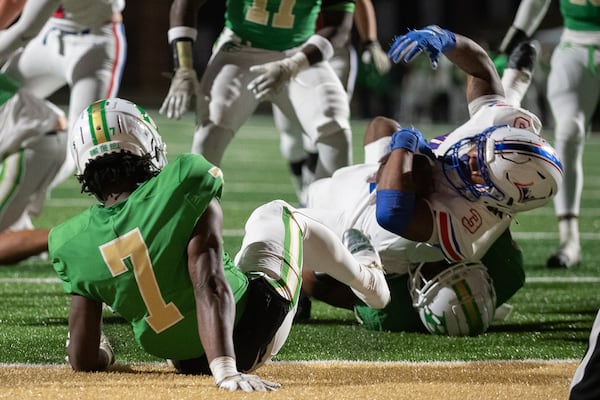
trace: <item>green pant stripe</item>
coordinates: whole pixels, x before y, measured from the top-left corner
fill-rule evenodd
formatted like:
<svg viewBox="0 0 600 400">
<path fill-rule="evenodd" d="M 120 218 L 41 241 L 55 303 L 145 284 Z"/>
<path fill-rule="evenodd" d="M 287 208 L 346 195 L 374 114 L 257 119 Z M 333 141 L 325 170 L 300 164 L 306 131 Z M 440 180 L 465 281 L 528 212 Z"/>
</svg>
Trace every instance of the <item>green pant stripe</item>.
<svg viewBox="0 0 600 400">
<path fill-rule="evenodd" d="M 298 225 L 295 221 L 290 210 L 284 207 L 282 215 L 282 221 L 284 225 L 284 247 L 282 257 L 281 279 L 277 281 L 269 280 L 274 287 L 283 297 L 287 298 L 291 301 L 290 308 L 293 308 L 296 304 L 300 295 L 301 283 L 302 249 L 302 234 Z"/>
<path fill-rule="evenodd" d="M 0 211 L 4 210 L 7 204 L 14 194 L 21 180 L 24 167 L 24 150 L 21 151 L 10 156 L 3 160 L 0 166 Z"/>
</svg>

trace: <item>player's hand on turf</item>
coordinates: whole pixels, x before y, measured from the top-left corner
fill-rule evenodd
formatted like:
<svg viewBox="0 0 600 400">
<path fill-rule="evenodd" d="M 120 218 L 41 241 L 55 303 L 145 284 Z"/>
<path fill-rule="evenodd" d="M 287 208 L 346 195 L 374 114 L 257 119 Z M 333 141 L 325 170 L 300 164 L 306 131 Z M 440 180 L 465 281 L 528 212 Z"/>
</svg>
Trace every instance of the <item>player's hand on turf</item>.
<svg viewBox="0 0 600 400">
<path fill-rule="evenodd" d="M 379 42 L 376 40 L 368 42 L 365 46 L 364 50 L 361 56 L 361 59 L 364 64 L 372 64 L 379 75 L 383 75 L 387 73 L 391 68 L 391 64 L 390 60 L 385 52 L 381 47 Z"/>
<path fill-rule="evenodd" d="M 264 380 L 255 375 L 239 373 L 235 375 L 226 377 L 216 384 L 218 388 L 233 391 L 242 391 L 246 392 L 261 391 L 274 391 L 280 388 L 282 386 L 275 382 Z"/>
<path fill-rule="evenodd" d="M 169 91 L 161 106 L 159 113 L 168 117 L 178 119 L 189 109 L 190 102 L 199 84 L 197 79 L 196 72 L 191 68 L 178 68 L 175 73 L 171 81 Z"/>
<path fill-rule="evenodd" d="M 268 95 L 272 93 L 277 93 L 286 84 L 302 69 L 308 67 L 308 61 L 304 53 L 300 52 L 293 56 L 276 61 L 250 67 L 250 72 L 260 74 L 248 84 L 247 89 L 253 93 L 257 99 L 261 100 Z"/>
<path fill-rule="evenodd" d="M 436 25 L 431 25 L 419 30 L 411 30 L 404 35 L 396 37 L 388 53 L 389 58 L 395 63 L 403 62 L 407 63 L 411 61 L 418 55 L 423 52 L 427 54 L 431 62 L 433 69 L 437 68 L 439 60 L 441 54 L 453 48 L 456 44 L 455 34 L 447 30 L 443 29 Z"/>
</svg>

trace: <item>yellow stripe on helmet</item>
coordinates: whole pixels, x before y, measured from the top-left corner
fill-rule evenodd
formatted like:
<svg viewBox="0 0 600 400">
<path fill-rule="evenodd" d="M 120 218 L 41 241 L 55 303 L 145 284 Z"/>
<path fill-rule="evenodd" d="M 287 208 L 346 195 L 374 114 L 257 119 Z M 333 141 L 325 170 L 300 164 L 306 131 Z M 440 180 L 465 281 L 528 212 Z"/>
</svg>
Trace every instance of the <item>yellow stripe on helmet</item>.
<svg viewBox="0 0 600 400">
<path fill-rule="evenodd" d="M 104 107 L 106 100 L 101 100 L 90 105 L 88 109 L 88 116 L 90 131 L 94 145 L 110 141 L 109 129 L 107 125 L 105 112 Z"/>
</svg>

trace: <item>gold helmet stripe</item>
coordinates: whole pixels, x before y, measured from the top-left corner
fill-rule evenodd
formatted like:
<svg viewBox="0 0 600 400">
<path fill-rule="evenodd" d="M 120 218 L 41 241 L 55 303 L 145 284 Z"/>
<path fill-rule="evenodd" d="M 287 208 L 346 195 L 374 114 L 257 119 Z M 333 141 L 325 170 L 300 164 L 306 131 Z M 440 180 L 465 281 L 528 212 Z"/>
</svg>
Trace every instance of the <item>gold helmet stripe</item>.
<svg viewBox="0 0 600 400">
<path fill-rule="evenodd" d="M 107 125 L 105 111 L 104 113 L 104 108 L 106 100 L 102 100 L 94 103 L 89 106 L 88 111 L 88 117 L 93 144 L 95 145 L 109 141 L 110 141 L 109 129 Z"/>
</svg>

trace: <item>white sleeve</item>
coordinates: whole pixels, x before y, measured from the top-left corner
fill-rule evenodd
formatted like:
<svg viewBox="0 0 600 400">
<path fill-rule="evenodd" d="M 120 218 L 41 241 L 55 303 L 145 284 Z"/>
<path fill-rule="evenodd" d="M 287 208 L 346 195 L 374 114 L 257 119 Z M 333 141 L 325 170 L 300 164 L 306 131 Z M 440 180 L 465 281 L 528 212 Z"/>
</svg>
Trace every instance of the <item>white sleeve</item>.
<svg viewBox="0 0 600 400">
<path fill-rule="evenodd" d="M 469 116 L 472 117 L 479 111 L 486 106 L 491 106 L 497 103 L 505 103 L 505 97 L 500 95 L 485 95 L 477 98 L 473 100 L 468 104 Z"/>
<path fill-rule="evenodd" d="M 0 32 L 0 61 L 4 61 L 13 51 L 25 45 L 38 34 L 46 22 L 58 8 L 60 4 L 60 0 L 28 0 L 25 5 L 19 20 L 10 27 Z"/>
<path fill-rule="evenodd" d="M 552 0 L 522 0 L 519 6 L 514 20 L 512 25 L 517 28 L 525 32 L 530 38 L 541 23 L 545 16 Z"/>
</svg>

